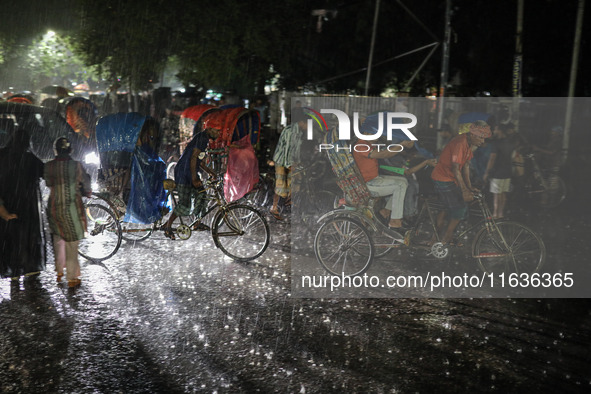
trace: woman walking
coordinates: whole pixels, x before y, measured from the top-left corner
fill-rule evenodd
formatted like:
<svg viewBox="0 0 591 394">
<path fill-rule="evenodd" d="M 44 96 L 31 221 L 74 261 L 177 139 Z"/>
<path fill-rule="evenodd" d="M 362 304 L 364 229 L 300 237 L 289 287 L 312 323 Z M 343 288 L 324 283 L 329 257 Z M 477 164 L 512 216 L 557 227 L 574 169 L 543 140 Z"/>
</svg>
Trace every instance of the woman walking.
<svg viewBox="0 0 591 394">
<path fill-rule="evenodd" d="M 40 203 L 39 180 L 43 174 L 43 163 L 28 150 L 30 142 L 30 135 L 25 129 L 11 130 L 12 137 L 10 144 L 5 148 L 0 150 L 0 205 L 1 217 L 5 220 L 0 220 L 0 276 L 5 277 L 11 277 L 13 284 L 18 284 L 21 276 L 35 278 L 45 267 L 45 255 L 44 240 L 40 218 Z"/>
<path fill-rule="evenodd" d="M 62 136 L 55 141 L 54 150 L 57 158 L 45 164 L 44 178 L 51 191 L 48 203 L 47 214 L 52 235 L 55 260 L 55 267 L 57 274 L 57 281 L 61 282 L 65 270 L 69 288 L 81 285 L 80 274 L 80 267 L 78 259 L 78 241 L 83 238 L 87 223 L 82 200 L 82 193 L 90 196 L 90 178 L 81 164 L 70 157 L 71 147 L 69 140 Z"/>
</svg>

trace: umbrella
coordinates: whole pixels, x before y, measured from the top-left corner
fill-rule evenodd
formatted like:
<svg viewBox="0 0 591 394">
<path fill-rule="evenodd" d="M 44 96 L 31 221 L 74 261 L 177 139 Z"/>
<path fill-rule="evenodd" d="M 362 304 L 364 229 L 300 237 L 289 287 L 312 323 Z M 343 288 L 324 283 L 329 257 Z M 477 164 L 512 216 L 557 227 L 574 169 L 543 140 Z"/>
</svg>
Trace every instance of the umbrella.
<svg viewBox="0 0 591 394">
<path fill-rule="evenodd" d="M 41 93 L 52 95 L 60 97 L 74 96 L 74 93 L 70 90 L 64 87 L 55 85 L 50 85 L 52 86 L 47 86 L 42 89 L 41 88 Z"/>
<path fill-rule="evenodd" d="M 25 94 L 14 94 L 7 99 L 8 102 L 16 102 L 20 103 L 33 104 L 34 100 L 32 96 Z"/>
</svg>

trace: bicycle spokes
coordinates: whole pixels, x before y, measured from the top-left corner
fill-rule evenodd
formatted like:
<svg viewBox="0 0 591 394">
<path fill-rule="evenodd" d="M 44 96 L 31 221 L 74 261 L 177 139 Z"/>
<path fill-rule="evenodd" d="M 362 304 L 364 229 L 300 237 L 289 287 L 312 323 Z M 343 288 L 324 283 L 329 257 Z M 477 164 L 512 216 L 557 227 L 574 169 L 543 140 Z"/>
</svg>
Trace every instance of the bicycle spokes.
<svg viewBox="0 0 591 394">
<path fill-rule="evenodd" d="M 545 257 L 545 247 L 542 241 L 538 235 L 526 226 L 516 222 L 502 222 L 493 224 L 493 228 L 482 231 L 478 236 L 475 242 L 474 253 L 473 257 L 477 258 L 481 267 L 484 271 L 498 273 L 502 272 L 509 273 L 533 273 L 538 272 L 543 264 Z"/>
<path fill-rule="evenodd" d="M 325 269 L 330 273 L 334 275 L 343 275 L 348 276 L 360 275 L 368 269 L 374 256 L 374 248 L 370 233 L 362 224 L 355 220 L 347 217 L 338 217 L 329 219 L 321 226 L 316 235 L 314 243 L 314 250 L 318 260 Z"/>
</svg>

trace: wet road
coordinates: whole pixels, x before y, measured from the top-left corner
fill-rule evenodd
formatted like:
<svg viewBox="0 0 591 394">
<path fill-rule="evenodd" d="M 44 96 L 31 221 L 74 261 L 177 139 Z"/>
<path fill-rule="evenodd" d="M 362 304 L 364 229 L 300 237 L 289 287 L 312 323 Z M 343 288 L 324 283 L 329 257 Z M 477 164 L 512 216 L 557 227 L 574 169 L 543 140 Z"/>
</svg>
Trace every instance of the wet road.
<svg viewBox="0 0 591 394">
<path fill-rule="evenodd" d="M 284 393 L 369 392 L 589 392 L 591 388 L 591 361 L 587 353 L 591 345 L 591 302 L 585 299 L 298 299 L 291 296 L 288 224 L 271 221 L 273 238 L 271 248 L 254 263 L 234 263 L 215 248 L 207 233 L 196 233 L 187 241 L 169 241 L 160 233 L 137 245 L 125 244 L 114 257 L 101 264 L 82 262 L 83 285 L 75 291 L 55 285 L 52 271 L 43 272 L 38 281 L 23 282 L 16 288 L 3 279 L 0 289 L 0 392 L 31 393 L 90 393 L 275 392 Z M 567 270 L 570 264 L 588 264 L 588 215 L 571 214 L 566 210 L 534 218 L 549 249 L 549 263 Z"/>
</svg>

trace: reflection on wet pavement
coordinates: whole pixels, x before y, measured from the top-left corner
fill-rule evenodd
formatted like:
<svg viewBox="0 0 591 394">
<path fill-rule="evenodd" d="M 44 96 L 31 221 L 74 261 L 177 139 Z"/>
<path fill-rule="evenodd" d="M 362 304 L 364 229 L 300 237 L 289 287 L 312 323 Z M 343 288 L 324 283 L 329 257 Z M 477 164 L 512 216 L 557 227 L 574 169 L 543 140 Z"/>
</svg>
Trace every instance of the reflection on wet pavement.
<svg viewBox="0 0 591 394">
<path fill-rule="evenodd" d="M 591 303 L 586 299 L 298 299 L 291 296 L 288 224 L 272 222 L 272 247 L 253 263 L 234 263 L 217 250 L 206 233 L 194 234 L 188 241 L 167 241 L 160 233 L 137 245 L 124 244 L 115 257 L 100 264 L 83 262 L 83 285 L 75 291 L 55 285 L 53 272 L 44 272 L 37 282 L 21 282 L 16 288 L 3 279 L 0 290 L 0 379 L 2 392 L 126 392 L 320 392 L 588 392 L 591 382 L 591 363 L 587 354 L 591 344 Z M 564 271 L 588 261 L 589 245 L 581 234 L 589 235 L 589 221 L 582 217 L 560 215 L 537 218 L 550 254 L 549 263 Z"/>
</svg>

